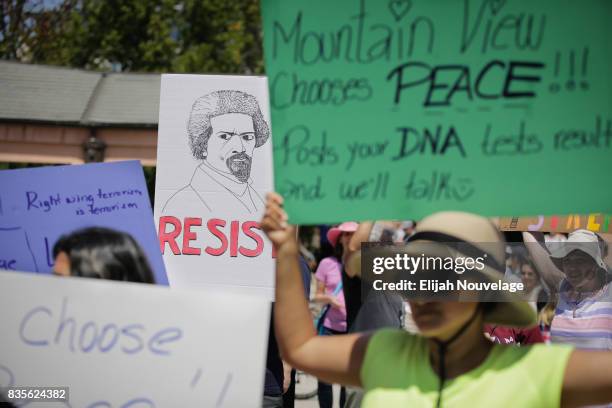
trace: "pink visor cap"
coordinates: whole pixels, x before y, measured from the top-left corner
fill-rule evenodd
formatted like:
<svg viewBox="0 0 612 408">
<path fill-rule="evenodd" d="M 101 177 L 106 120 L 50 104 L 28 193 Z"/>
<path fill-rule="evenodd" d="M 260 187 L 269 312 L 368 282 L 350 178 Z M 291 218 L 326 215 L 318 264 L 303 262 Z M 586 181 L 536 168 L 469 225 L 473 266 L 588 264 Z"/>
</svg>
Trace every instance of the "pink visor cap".
<svg viewBox="0 0 612 408">
<path fill-rule="evenodd" d="M 358 227 L 358 223 L 354 222 L 345 222 L 335 227 L 329 229 L 327 233 L 327 238 L 331 245 L 335 247 L 340 236 L 344 232 L 349 232 L 351 233 L 356 231 Z"/>
</svg>

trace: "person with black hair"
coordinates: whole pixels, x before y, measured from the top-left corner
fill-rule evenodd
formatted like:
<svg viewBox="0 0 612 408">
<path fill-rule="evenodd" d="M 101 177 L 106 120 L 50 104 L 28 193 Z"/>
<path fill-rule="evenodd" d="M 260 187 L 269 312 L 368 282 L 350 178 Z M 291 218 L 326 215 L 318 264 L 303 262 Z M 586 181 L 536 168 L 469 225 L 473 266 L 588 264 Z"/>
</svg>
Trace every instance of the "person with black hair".
<svg viewBox="0 0 612 408">
<path fill-rule="evenodd" d="M 88 227 L 60 237 L 53 247 L 53 254 L 55 261 L 53 269 L 54 274 L 64 276 L 73 276 L 121 281 L 148 283 L 155 283 L 153 272 L 143 251 L 134 238 L 126 233 L 103 227 Z"/>
</svg>

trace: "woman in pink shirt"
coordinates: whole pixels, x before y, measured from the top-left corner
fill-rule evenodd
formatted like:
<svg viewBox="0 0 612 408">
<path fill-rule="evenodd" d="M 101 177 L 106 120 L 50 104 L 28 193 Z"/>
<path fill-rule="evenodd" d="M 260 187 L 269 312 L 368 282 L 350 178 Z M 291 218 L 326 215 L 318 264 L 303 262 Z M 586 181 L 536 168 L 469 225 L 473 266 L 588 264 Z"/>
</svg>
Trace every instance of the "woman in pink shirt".
<svg viewBox="0 0 612 408">
<path fill-rule="evenodd" d="M 326 258 L 322 259 L 316 271 L 315 276 L 317 283 L 317 291 L 314 297 L 315 302 L 330 306 L 325 316 L 323 323 L 323 330 L 325 334 L 334 334 L 345 333 L 347 328 L 346 321 L 346 313 L 344 297 L 341 285 L 342 278 L 341 274 L 342 268 L 341 262 L 334 255 Z"/>
<path fill-rule="evenodd" d="M 334 255 L 321 260 L 315 274 L 317 282 L 317 291 L 314 297 L 315 302 L 324 304 L 329 306 L 323 320 L 323 325 L 321 334 L 326 335 L 342 334 L 347 332 L 346 312 L 344 296 L 342 288 L 342 262 L 344 250 L 359 224 L 352 222 L 345 222 L 336 227 L 330 229 L 327 234 L 328 240 L 334 249 Z M 318 381 L 318 396 L 320 408 L 332 408 L 333 402 L 332 385 Z M 344 386 L 342 387 L 340 395 L 340 406 L 344 406 L 345 394 Z"/>
</svg>

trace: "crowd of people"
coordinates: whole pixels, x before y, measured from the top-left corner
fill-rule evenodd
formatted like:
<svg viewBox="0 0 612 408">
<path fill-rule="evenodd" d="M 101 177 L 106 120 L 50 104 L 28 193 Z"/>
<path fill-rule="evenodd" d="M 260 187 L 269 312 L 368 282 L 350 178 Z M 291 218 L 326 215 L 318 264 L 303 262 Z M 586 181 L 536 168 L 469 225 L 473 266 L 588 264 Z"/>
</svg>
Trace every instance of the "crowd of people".
<svg viewBox="0 0 612 408">
<path fill-rule="evenodd" d="M 302 289 L 296 277 L 299 248 L 293 227 L 288 224 L 282 197 L 270 193 L 262 226 L 277 249 L 275 332 L 282 356 L 293 366 L 317 376 L 322 382 L 342 384 L 363 390 L 356 400 L 348 398 L 344 406 L 499 406 L 501 401 L 520 406 L 580 406 L 612 403 L 612 276 L 603 260 L 607 253 L 607 244 L 596 234 L 582 229 L 570 233 L 565 243 L 550 251 L 542 238 L 525 232 L 525 254 L 508 257 L 504 237 L 490 220 L 468 213 L 438 213 L 421 220 L 398 250 L 416 256 L 423 241 L 443 244 L 450 238 L 473 248 L 484 242 L 495 245 L 486 252 L 492 260 L 482 277 L 489 280 L 518 278 L 525 286 L 522 296 L 510 296 L 495 303 L 409 301 L 409 310 L 416 327 L 416 334 L 386 321 L 387 313 L 365 314 L 371 326 L 373 321 L 383 322 L 381 330 L 357 331 L 353 328 L 364 313 L 370 294 L 359 294 L 362 301 L 354 319 L 349 319 L 348 299 L 351 289 L 344 283 L 344 300 L 347 318 L 347 334 L 317 335 L 306 301 L 298 295 Z M 347 236 L 348 253 L 334 262 L 335 282 L 339 268 L 344 280 L 358 279 L 360 266 L 358 244 L 369 238 L 370 222 L 351 227 L 352 236 Z M 317 297 L 338 308 L 340 301 L 333 294 L 334 284 L 327 285 L 322 272 L 321 291 Z"/>
<path fill-rule="evenodd" d="M 296 368 L 318 377 L 318 406 L 325 408 L 333 406 L 332 384 L 341 384 L 339 407 L 460 406 L 490 406 L 503 401 L 524 407 L 601 405 L 612 403 L 612 275 L 604 260 L 608 252 L 607 243 L 596 234 L 586 230 L 572 231 L 563 243 L 549 247 L 543 234 L 523 233 L 523 246 L 506 245 L 503 235 L 490 220 L 468 213 L 437 213 L 417 222 L 348 222 L 323 230 L 318 260 L 299 243 L 296 228 L 288 224 L 281 195 L 270 193 L 261 225 L 277 251 L 275 304 L 271 315 L 263 401 L 263 407 L 293 407 Z M 493 303 L 408 300 L 395 293 L 368 291 L 361 278 L 361 244 L 367 241 L 405 244 L 395 247 L 402 253 L 413 254 L 415 243 L 436 242 L 436 235 L 476 247 L 482 242 L 493 243 L 486 254 L 493 260 L 485 270 L 486 279 L 518 280 L 525 286 L 522 296 Z M 53 249 L 55 275 L 93 278 L 145 283 L 155 283 L 147 258 L 136 241 L 126 233 L 93 226 L 60 237 Z M 309 301 L 321 305 L 314 317 L 310 311 Z M 316 291 L 310 294 L 311 278 L 315 283 Z"/>
</svg>

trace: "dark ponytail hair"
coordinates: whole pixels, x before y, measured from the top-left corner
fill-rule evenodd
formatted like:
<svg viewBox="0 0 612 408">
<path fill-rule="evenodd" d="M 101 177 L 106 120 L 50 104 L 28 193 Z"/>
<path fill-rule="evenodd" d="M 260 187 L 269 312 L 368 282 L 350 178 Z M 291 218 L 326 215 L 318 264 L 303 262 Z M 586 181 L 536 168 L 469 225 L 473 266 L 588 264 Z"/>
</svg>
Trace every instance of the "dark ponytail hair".
<svg viewBox="0 0 612 408">
<path fill-rule="evenodd" d="M 333 248 L 333 252 L 332 256 L 336 258 L 338 261 L 342 263 L 344 249 L 343 245 L 339 242 L 337 242 L 335 246 Z"/>
<path fill-rule="evenodd" d="M 132 236 L 126 233 L 107 228 L 91 227 L 78 230 L 63 236 L 55 243 L 53 250 L 54 259 L 61 252 L 66 253 L 70 261 L 71 276 L 75 276 L 101 279 L 147 283 L 155 283 L 151 268 L 144 253 Z"/>
</svg>

